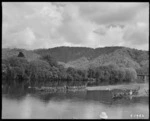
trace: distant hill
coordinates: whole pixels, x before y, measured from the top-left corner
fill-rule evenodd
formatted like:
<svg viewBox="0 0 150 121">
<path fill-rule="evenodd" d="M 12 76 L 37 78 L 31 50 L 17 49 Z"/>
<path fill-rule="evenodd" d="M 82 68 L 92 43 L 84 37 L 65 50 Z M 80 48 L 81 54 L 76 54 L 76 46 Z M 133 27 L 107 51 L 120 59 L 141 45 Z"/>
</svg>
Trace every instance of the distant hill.
<svg viewBox="0 0 150 121">
<path fill-rule="evenodd" d="M 103 65 L 110 63 L 115 63 L 121 66 L 130 67 L 132 67 L 136 69 L 141 67 L 148 66 L 149 68 L 149 52 L 147 51 L 145 51 L 134 49 L 123 47 L 113 47 L 95 48 L 97 49 L 82 47 L 55 47 L 57 48 L 45 49 L 39 49 L 35 50 L 36 53 L 41 55 L 48 54 L 49 54 L 57 60 L 61 64 L 66 67 L 72 67 L 81 69 L 85 69 L 91 67 L 95 67 Z"/>
<path fill-rule="evenodd" d="M 118 47 L 112 47 L 96 48 L 96 49 L 84 47 L 58 47 L 47 49 L 37 49 L 32 51 L 21 49 L 2 49 L 2 58 L 6 58 L 10 56 L 17 55 L 21 50 L 25 55 L 25 57 L 29 60 L 33 60 L 45 55 L 50 55 L 60 64 L 67 68 L 67 67 L 71 67 L 81 69 L 86 69 L 90 67 L 97 67 L 102 65 L 106 65 L 110 63 L 115 63 L 120 66 L 128 67 L 132 67 L 136 69 L 141 68 L 149 68 L 149 51 L 146 51 L 134 49 L 124 47 L 120 47 L 116 46 Z"/>
<path fill-rule="evenodd" d="M 35 50 L 36 53 L 41 55 L 48 54 L 52 54 L 50 55 L 56 59 L 56 60 L 66 63 L 70 61 L 73 61 L 82 57 L 86 57 L 89 60 L 91 60 L 101 55 L 110 53 L 115 51 L 115 50 L 123 48 L 124 47 L 110 47 L 100 48 L 92 49 L 94 48 L 80 47 L 54 47 L 56 48 L 46 49 L 39 49 Z"/>
</svg>

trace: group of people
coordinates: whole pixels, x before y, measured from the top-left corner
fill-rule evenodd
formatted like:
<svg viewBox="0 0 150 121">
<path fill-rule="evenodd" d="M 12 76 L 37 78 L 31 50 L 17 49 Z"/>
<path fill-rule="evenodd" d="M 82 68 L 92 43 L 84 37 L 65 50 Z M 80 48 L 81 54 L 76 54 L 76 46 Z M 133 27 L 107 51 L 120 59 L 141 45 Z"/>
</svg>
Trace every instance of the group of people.
<svg viewBox="0 0 150 121">
<path fill-rule="evenodd" d="M 127 96 L 137 95 L 138 94 L 138 90 L 141 88 L 139 87 L 136 89 L 126 90 L 115 93 L 113 93 L 112 98 L 122 98 L 126 96 Z"/>
<path fill-rule="evenodd" d="M 131 96 L 135 94 L 136 93 L 135 90 L 128 90 L 130 91 L 126 90 L 128 91 L 122 92 L 113 93 L 112 98 L 122 98 L 127 96 Z"/>
</svg>

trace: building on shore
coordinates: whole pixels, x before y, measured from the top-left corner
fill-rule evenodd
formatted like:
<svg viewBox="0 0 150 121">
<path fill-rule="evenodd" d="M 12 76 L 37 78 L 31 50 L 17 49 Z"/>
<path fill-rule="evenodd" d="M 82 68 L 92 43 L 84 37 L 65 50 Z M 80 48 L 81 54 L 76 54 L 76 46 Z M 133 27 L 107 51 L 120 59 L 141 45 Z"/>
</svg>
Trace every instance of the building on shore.
<svg viewBox="0 0 150 121">
<path fill-rule="evenodd" d="M 149 74 L 138 74 L 137 77 L 138 80 L 140 80 L 145 83 L 148 82 L 149 82 Z"/>
</svg>

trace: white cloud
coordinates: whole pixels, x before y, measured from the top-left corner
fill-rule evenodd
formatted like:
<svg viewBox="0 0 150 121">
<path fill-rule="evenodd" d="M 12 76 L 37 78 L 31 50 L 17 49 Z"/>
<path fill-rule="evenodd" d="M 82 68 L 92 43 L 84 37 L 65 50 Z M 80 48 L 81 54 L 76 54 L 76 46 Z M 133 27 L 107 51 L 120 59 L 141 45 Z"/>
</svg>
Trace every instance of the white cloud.
<svg viewBox="0 0 150 121">
<path fill-rule="evenodd" d="M 63 18 L 64 18 L 62 26 L 60 26 L 59 31 L 60 35 L 62 35 L 66 41 L 76 45 L 81 45 L 79 44 L 83 45 L 89 43 L 90 39 L 90 35 L 93 31 L 95 28 L 95 24 L 94 24 L 89 21 L 84 19 L 80 16 L 78 6 L 77 6 L 73 4 L 68 4 L 64 9 Z"/>
<path fill-rule="evenodd" d="M 83 16 L 99 24 L 105 24 L 118 23 L 122 23 L 131 21 L 137 15 L 140 10 L 145 8 L 146 6 L 147 8 L 148 3 L 132 3 L 124 2 L 126 3 L 120 2 L 121 3 L 113 2 L 108 2 L 100 3 L 102 2 L 97 3 L 93 2 L 95 3 L 89 3 L 91 4 L 85 3 L 81 3 L 83 4 L 78 3 L 80 7 L 81 13 Z"/>
<path fill-rule="evenodd" d="M 20 32 L 15 33 L 8 35 L 10 36 L 5 37 L 6 42 L 5 40 L 3 44 L 4 45 L 7 47 L 12 47 L 10 48 L 16 47 L 23 48 L 32 49 L 32 45 L 33 45 L 36 39 L 36 38 L 33 32 L 30 28 L 26 28 L 26 29 Z"/>
<path fill-rule="evenodd" d="M 4 3 L 3 6 L 3 16 L 5 16 L 3 19 L 3 47 L 17 47 L 21 48 L 32 49 L 44 47 L 51 47 L 51 44 L 48 43 L 56 43 L 50 41 L 56 41 L 56 38 L 58 42 L 60 37 L 59 37 L 56 32 L 57 27 L 61 24 L 61 14 L 59 13 L 59 9 L 54 6 L 52 6 L 50 2 L 49 4 L 43 3 L 44 4 L 38 3 L 17 3 L 19 4 L 13 3 Z M 28 8 L 22 10 L 20 7 L 20 5 L 26 7 Z M 13 13 L 18 13 L 18 16 L 12 16 Z M 30 14 L 26 14 L 26 10 L 27 11 L 30 10 L 31 12 Z M 10 7 L 12 9 L 12 11 L 8 11 Z M 34 40 L 33 38 L 34 36 Z"/>
<path fill-rule="evenodd" d="M 2 41 L 3 47 L 20 47 L 28 49 L 43 48 L 47 48 L 64 45 L 79 46 L 94 47 L 110 46 L 114 45 L 133 47 L 141 49 L 145 49 L 148 44 L 149 28 L 149 3 L 122 3 L 112 2 L 114 3 L 106 2 L 98 2 L 100 3 L 92 2 L 85 3 L 51 2 L 25 2 L 21 3 L 17 2 L 13 3 L 9 2 L 5 3 L 3 1 L 2 5 L 3 13 L 2 36 Z"/>
<path fill-rule="evenodd" d="M 107 32 L 108 28 L 105 27 L 107 26 L 102 25 L 101 24 L 97 30 L 94 30 L 94 32 L 101 35 L 105 35 Z"/>
<path fill-rule="evenodd" d="M 117 26 L 115 27 L 111 27 L 109 28 L 105 27 L 105 30 L 108 32 L 103 35 L 103 34 L 96 33 L 98 34 L 94 36 L 96 36 L 97 44 L 96 43 L 97 47 L 102 46 L 102 47 L 107 46 L 122 46 L 122 40 L 123 42 L 122 35 L 123 37 L 123 32 L 122 28 L 119 27 L 121 26 Z"/>
<path fill-rule="evenodd" d="M 131 46 L 134 45 L 140 45 L 140 46 L 144 45 L 148 43 L 148 38 L 149 34 L 147 30 L 147 26 L 146 28 L 145 24 L 140 24 L 142 23 L 139 24 L 138 22 L 137 26 L 127 27 L 124 33 L 123 39 L 125 40 L 127 45 L 130 44 Z"/>
</svg>

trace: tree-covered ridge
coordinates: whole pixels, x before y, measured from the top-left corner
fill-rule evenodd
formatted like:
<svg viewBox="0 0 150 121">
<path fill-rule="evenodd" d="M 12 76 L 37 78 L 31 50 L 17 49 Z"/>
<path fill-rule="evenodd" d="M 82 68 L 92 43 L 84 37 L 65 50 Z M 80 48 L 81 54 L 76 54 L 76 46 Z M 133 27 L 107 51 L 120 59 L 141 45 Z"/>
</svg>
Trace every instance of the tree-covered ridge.
<svg viewBox="0 0 150 121">
<path fill-rule="evenodd" d="M 86 57 L 82 57 L 78 59 L 77 60 L 68 62 L 66 65 L 66 67 L 68 63 L 69 65 L 68 66 L 75 68 L 81 69 L 85 69 L 89 68 L 90 60 L 89 61 Z"/>
<path fill-rule="evenodd" d="M 33 52 L 37 52 L 35 53 L 42 55 L 49 54 L 58 61 L 68 63 L 66 62 L 73 61 L 82 57 L 86 57 L 89 60 L 93 59 L 101 55 L 106 54 L 113 52 L 118 49 L 123 48 L 121 47 L 110 47 L 100 48 L 92 49 L 94 48 L 80 47 L 55 47 L 57 48 L 45 49 L 38 49 Z"/>
<path fill-rule="evenodd" d="M 102 54 L 99 56 L 91 60 L 89 60 L 85 57 L 80 57 L 82 58 L 72 61 L 68 62 L 67 64 L 68 64 L 72 67 L 82 69 L 94 67 L 98 67 L 104 65 L 108 65 L 106 64 L 112 63 L 116 64 L 121 67 L 121 66 L 126 67 L 131 67 L 135 69 L 144 68 L 148 67 L 149 69 L 149 57 L 148 52 L 144 51 L 137 50 L 128 48 L 121 48 L 123 49 L 118 49 L 110 53 L 106 54 Z"/>
<path fill-rule="evenodd" d="M 135 69 L 140 68 L 139 64 L 134 61 L 131 59 L 130 59 L 127 57 L 120 55 L 116 55 L 110 54 L 108 55 L 104 55 L 99 57 L 95 59 L 89 64 L 91 68 L 92 67 L 96 67 L 109 64 L 109 63 L 113 63 L 116 64 L 121 67 L 131 67 Z"/>
<path fill-rule="evenodd" d="M 118 63 L 124 66 L 128 66 L 127 67 L 131 65 L 132 67 L 136 69 L 140 67 L 144 67 L 148 65 L 149 65 L 149 52 L 125 47 L 109 47 L 99 48 L 93 49 L 93 48 L 75 47 L 55 47 L 57 48 L 47 49 L 41 49 L 35 50 L 35 52 L 41 55 L 49 54 L 58 61 L 67 67 L 84 68 L 88 68 L 92 66 L 100 66 L 106 63 L 106 62 L 109 63 L 109 61 L 113 60 L 114 63 Z"/>
<path fill-rule="evenodd" d="M 135 61 L 141 65 L 141 62 L 147 60 L 149 60 L 149 51 L 144 51 L 135 49 L 127 48 L 122 48 L 124 49 L 120 49 L 114 52 L 121 55 L 122 55 L 131 59 L 134 61 Z"/>
<path fill-rule="evenodd" d="M 105 64 L 109 63 L 110 61 L 126 67 L 130 66 L 136 69 L 140 67 L 143 68 L 149 67 L 149 52 L 140 50 L 123 47 L 108 47 L 92 49 L 93 48 L 79 47 L 55 47 L 57 48 L 45 49 L 40 49 L 32 51 L 21 49 L 2 49 L 2 58 L 8 58 L 6 57 L 16 56 L 19 52 L 19 51 L 23 52 L 27 60 L 34 60 L 41 57 L 42 56 L 46 55 L 50 55 L 55 60 L 65 66 L 66 68 L 71 67 L 77 68 L 84 69 L 88 68 L 92 66 L 96 67 Z"/>
<path fill-rule="evenodd" d="M 135 69 L 140 67 L 145 68 L 148 66 L 149 68 L 149 52 L 140 50 L 123 47 L 108 47 L 92 49 L 93 48 L 79 47 L 55 47 L 57 48 L 45 49 L 40 49 L 32 51 L 20 49 L 2 49 L 2 58 L 5 58 L 16 55 L 18 54 L 20 50 L 23 52 L 28 60 L 35 60 L 35 59 L 45 55 L 49 55 L 53 58 L 58 62 L 65 66 L 66 68 L 69 67 L 73 67 L 82 69 L 91 67 L 92 66 L 96 67 L 97 66 L 101 66 L 101 65 L 109 63 L 109 61 L 112 61 L 113 63 L 117 63 L 123 66 L 125 66 L 127 67 L 131 65 L 131 67 L 135 68 Z"/>
</svg>

